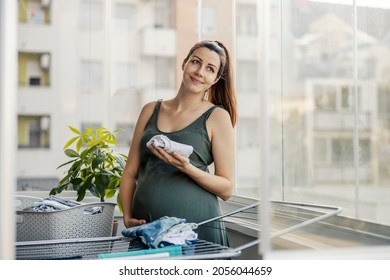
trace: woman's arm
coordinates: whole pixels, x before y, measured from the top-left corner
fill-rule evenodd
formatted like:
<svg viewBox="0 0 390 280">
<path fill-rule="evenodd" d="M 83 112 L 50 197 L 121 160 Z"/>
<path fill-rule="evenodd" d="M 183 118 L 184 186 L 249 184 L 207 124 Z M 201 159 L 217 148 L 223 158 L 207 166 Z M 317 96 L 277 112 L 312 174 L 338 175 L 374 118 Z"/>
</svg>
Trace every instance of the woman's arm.
<svg viewBox="0 0 390 280">
<path fill-rule="evenodd" d="M 197 168 L 190 163 L 189 159 L 177 153 L 169 154 L 161 148 L 157 147 L 149 146 L 153 153 L 166 162 L 172 164 L 180 170 L 188 175 L 203 188 L 224 200 L 228 200 L 233 193 L 234 181 L 235 144 L 234 131 L 231 123 L 229 114 L 224 110 L 220 108 L 216 108 L 210 116 L 207 122 L 207 127 L 211 141 L 215 172 L 211 174 Z"/>
<path fill-rule="evenodd" d="M 150 118 L 154 110 L 155 102 L 152 102 L 145 105 L 141 111 L 134 132 L 131 145 L 129 150 L 128 157 L 123 173 L 121 181 L 120 188 L 119 196 L 123 212 L 123 216 L 124 222 L 125 227 L 130 227 L 140 225 L 145 223 L 145 220 L 138 220 L 132 217 L 132 203 L 137 181 L 139 165 L 140 161 L 139 148 L 139 143 L 143 132 L 145 128 L 146 124 Z"/>
</svg>

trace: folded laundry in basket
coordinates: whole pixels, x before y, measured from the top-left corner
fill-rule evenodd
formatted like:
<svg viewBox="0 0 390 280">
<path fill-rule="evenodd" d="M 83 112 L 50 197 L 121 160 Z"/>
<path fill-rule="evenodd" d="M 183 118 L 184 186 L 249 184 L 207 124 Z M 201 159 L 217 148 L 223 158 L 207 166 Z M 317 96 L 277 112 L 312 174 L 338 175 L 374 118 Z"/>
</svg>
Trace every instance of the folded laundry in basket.
<svg viewBox="0 0 390 280">
<path fill-rule="evenodd" d="M 124 229 L 122 232 L 122 236 L 128 237 L 134 239 L 140 238 L 144 244 L 150 248 L 159 248 L 171 245 L 185 245 L 189 243 L 197 240 L 198 235 L 193 230 L 198 226 L 194 223 L 186 223 L 185 219 L 164 216 L 152 222 L 148 223 L 138 226 Z"/>
<path fill-rule="evenodd" d="M 70 209 L 70 208 L 81 205 L 79 202 L 71 200 L 67 200 L 57 197 L 53 196 L 49 196 L 49 197 L 42 199 L 41 201 L 35 202 L 31 210 L 38 212 L 50 212 L 54 211 Z M 84 213 L 87 214 L 94 214 L 101 213 L 102 211 L 102 207 L 96 206 L 98 207 L 89 207 L 85 209 L 84 208 Z"/>
<path fill-rule="evenodd" d="M 68 209 L 75 206 L 80 205 L 80 203 L 64 200 L 64 199 L 51 196 L 45 198 L 40 201 L 34 203 L 33 208 L 34 211 L 43 212 L 48 212 L 60 210 Z"/>
<path fill-rule="evenodd" d="M 194 148 L 190 145 L 185 144 L 173 141 L 166 136 L 161 134 L 162 135 L 156 135 L 151 138 L 147 143 L 147 145 L 152 145 L 156 147 L 161 147 L 166 151 L 169 153 L 177 152 L 182 155 L 186 157 L 189 157 L 192 153 Z"/>
</svg>

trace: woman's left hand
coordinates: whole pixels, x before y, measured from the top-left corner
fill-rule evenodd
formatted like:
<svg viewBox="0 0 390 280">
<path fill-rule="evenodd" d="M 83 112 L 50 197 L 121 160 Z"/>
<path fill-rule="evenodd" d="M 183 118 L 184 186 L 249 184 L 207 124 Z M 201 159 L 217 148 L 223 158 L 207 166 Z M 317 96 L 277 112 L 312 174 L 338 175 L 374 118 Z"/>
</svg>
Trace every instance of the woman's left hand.
<svg viewBox="0 0 390 280">
<path fill-rule="evenodd" d="M 183 172 L 191 165 L 189 160 L 190 159 L 176 152 L 174 152 L 171 154 L 167 152 L 162 148 L 160 147 L 156 147 L 152 145 L 148 145 L 148 148 L 159 158 L 165 162 L 174 166 Z"/>
</svg>

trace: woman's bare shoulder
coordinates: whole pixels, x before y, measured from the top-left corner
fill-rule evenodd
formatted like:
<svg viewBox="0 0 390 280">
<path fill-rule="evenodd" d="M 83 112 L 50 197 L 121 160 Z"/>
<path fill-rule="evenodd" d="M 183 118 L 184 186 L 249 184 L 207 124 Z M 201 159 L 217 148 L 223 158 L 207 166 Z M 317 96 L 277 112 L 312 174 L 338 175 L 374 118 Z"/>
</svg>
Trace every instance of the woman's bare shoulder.
<svg viewBox="0 0 390 280">
<path fill-rule="evenodd" d="M 230 123 L 230 116 L 228 112 L 223 108 L 219 106 L 217 106 L 213 111 L 210 116 L 209 119 L 217 124 L 223 122 L 229 121 Z"/>
<path fill-rule="evenodd" d="M 141 122 L 145 122 L 148 120 L 149 120 L 152 115 L 156 105 L 157 101 L 154 101 L 147 103 L 143 106 L 139 115 L 139 121 Z"/>
</svg>

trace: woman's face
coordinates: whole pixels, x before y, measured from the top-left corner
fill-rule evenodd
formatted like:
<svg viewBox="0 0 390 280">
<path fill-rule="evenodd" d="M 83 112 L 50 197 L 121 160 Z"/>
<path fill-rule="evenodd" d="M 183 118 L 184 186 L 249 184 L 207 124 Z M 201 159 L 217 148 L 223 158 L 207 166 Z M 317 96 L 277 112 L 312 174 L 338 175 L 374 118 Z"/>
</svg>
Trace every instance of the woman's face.
<svg viewBox="0 0 390 280">
<path fill-rule="evenodd" d="M 182 64 L 183 72 L 183 82 L 186 87 L 189 91 L 196 92 L 200 92 L 204 93 L 208 89 L 215 83 L 218 81 L 217 77 L 218 71 L 221 66 L 220 56 L 215 52 L 205 47 L 202 47 L 195 50 L 189 58 L 187 62 Z"/>
</svg>

